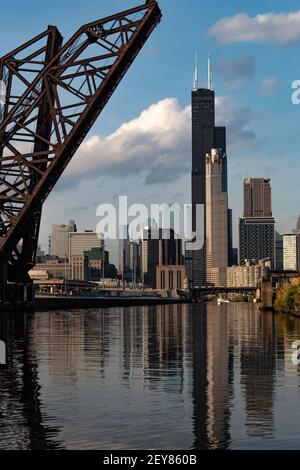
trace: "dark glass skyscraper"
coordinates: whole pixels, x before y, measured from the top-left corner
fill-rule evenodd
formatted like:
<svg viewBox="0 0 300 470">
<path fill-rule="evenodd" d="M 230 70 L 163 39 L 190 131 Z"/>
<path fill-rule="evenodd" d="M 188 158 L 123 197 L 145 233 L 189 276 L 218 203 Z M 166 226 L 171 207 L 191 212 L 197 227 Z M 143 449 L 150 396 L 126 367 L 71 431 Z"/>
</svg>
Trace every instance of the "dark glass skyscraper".
<svg viewBox="0 0 300 470">
<path fill-rule="evenodd" d="M 202 207 L 201 216 L 202 220 L 198 220 L 198 224 L 202 234 L 205 234 L 205 175 L 206 155 L 211 153 L 212 148 L 221 149 L 226 155 L 226 127 L 215 127 L 215 94 L 212 88 L 212 75 L 209 58 L 208 69 L 208 83 L 207 88 L 199 88 L 198 83 L 198 71 L 196 65 L 192 95 L 192 227 L 194 232 L 196 232 L 198 216 L 196 212 L 197 205 Z M 202 286 L 206 284 L 205 265 L 205 238 L 203 235 L 203 245 L 200 250 L 186 251 L 186 265 L 188 277 L 192 280 L 194 285 Z M 224 167 L 222 181 L 223 191 L 227 192 L 227 156 Z"/>
<path fill-rule="evenodd" d="M 240 265 L 245 264 L 245 261 L 254 259 L 259 260 L 268 258 L 272 260 L 272 265 L 275 266 L 275 221 L 272 215 L 271 188 L 270 179 L 266 178 L 246 178 L 244 181 L 244 217 L 239 220 L 239 234 L 240 256 Z"/>
<path fill-rule="evenodd" d="M 203 211 L 201 212 L 202 220 L 198 220 L 199 227 L 203 234 L 203 245 L 200 250 L 192 251 L 192 279 L 195 285 L 205 285 L 205 245 L 204 241 L 205 227 L 205 162 L 206 154 L 210 152 L 214 145 L 215 104 L 215 98 L 214 91 L 202 88 L 200 89 L 197 88 L 192 91 L 192 227 L 194 232 L 196 232 L 196 226 L 197 216 L 196 211 L 197 205 L 203 205 Z M 201 216 L 199 212 L 198 218 Z"/>
<path fill-rule="evenodd" d="M 214 148 L 218 149 L 222 149 L 224 155 L 223 158 L 223 174 L 222 191 L 224 192 L 228 192 L 228 178 L 227 163 L 226 142 L 226 127 L 221 126 L 223 127 L 215 127 L 214 130 Z"/>
</svg>

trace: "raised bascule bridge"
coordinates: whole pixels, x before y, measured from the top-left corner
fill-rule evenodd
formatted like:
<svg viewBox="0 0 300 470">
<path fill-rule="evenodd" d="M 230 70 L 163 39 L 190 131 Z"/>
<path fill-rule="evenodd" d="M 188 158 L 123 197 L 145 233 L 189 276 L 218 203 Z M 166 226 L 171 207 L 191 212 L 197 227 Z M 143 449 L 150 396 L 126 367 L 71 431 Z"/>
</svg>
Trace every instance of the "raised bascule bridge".
<svg viewBox="0 0 300 470">
<path fill-rule="evenodd" d="M 28 273 L 34 267 L 35 263 L 41 216 L 43 204 L 127 71 L 162 17 L 157 1 L 147 0 L 145 4 L 82 26 L 66 43 L 57 28 L 53 26 L 1 58 L 0 63 L 1 104 L 0 111 L 0 310 L 10 305 L 21 306 L 33 302 L 34 298 L 32 283 Z"/>
</svg>

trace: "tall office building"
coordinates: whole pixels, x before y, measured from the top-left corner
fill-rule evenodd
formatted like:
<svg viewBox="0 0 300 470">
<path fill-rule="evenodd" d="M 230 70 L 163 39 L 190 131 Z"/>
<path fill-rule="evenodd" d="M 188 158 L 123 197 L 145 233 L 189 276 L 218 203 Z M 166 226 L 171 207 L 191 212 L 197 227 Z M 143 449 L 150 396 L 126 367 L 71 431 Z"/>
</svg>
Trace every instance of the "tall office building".
<svg viewBox="0 0 300 470">
<path fill-rule="evenodd" d="M 300 234 L 284 234 L 283 237 L 283 266 L 284 270 L 300 270 Z"/>
<path fill-rule="evenodd" d="M 256 217 L 261 218 L 261 217 L 266 218 L 272 217 L 271 194 L 271 190 L 270 179 L 262 178 L 246 178 L 244 181 L 244 213 L 243 217 L 245 218 L 249 217 L 254 218 Z"/>
<path fill-rule="evenodd" d="M 243 217 L 239 221 L 240 265 L 245 264 L 246 260 L 253 260 L 270 259 L 273 267 L 275 260 L 275 221 L 272 216 L 271 191 L 270 179 L 262 178 L 248 178 L 244 180 L 244 212 Z"/>
<path fill-rule="evenodd" d="M 130 272 L 130 258 L 129 251 L 130 253 L 129 246 L 130 244 L 129 225 L 126 225 L 121 227 L 121 236 L 119 240 L 119 269 L 124 276 L 129 270 Z"/>
<path fill-rule="evenodd" d="M 175 234 L 173 229 L 144 228 L 141 243 L 141 251 L 142 279 L 143 283 L 147 286 L 154 288 L 156 287 L 156 270 L 157 266 L 176 265 L 182 265 L 182 240 L 175 238 Z"/>
<path fill-rule="evenodd" d="M 228 195 L 224 188 L 222 183 L 223 173 L 223 165 L 225 165 L 226 157 L 222 149 L 212 149 L 210 154 L 206 155 L 206 236 L 205 240 L 206 256 L 206 283 L 217 287 L 222 286 L 226 286 L 226 274 L 228 263 Z"/>
<path fill-rule="evenodd" d="M 52 225 L 52 231 L 51 236 L 49 242 L 49 255 L 57 257 L 61 259 L 69 256 L 69 236 L 70 232 L 76 232 L 77 228 L 74 221 L 70 221 L 68 225 L 63 224 L 59 225 Z"/>
<path fill-rule="evenodd" d="M 130 241 L 129 246 L 129 255 L 130 273 L 132 282 L 135 284 L 139 283 L 141 280 L 141 246 L 140 242 Z"/>
<path fill-rule="evenodd" d="M 101 248 L 98 247 L 84 252 L 84 257 L 87 261 L 88 267 L 87 280 L 92 281 L 98 281 L 104 278 L 115 278 L 116 274 L 116 269 L 114 265 L 110 264 L 109 252 Z"/>
<path fill-rule="evenodd" d="M 205 187 L 206 155 L 210 153 L 212 148 L 220 148 L 226 155 L 226 127 L 215 127 L 215 94 L 212 88 L 212 73 L 210 59 L 209 57 L 208 64 L 208 79 L 207 88 L 200 88 L 198 78 L 198 68 L 196 63 L 192 94 L 192 228 L 194 233 L 198 230 L 198 238 L 200 242 L 200 249 L 186 252 L 186 268 L 187 276 L 192 280 L 194 285 L 203 285 L 206 283 L 205 236 L 205 222 L 206 218 L 205 209 L 206 189 Z M 222 181 L 223 190 L 227 192 L 227 161 L 225 156 L 224 158 Z M 199 209 L 197 212 L 197 205 Z"/>
<path fill-rule="evenodd" d="M 92 249 L 93 248 L 104 248 L 104 240 L 99 238 L 97 233 L 92 231 L 87 230 L 83 232 L 69 232 L 69 258 L 71 259 L 72 256 L 83 256 L 84 252 Z"/>
<path fill-rule="evenodd" d="M 233 214 L 232 209 L 228 209 L 227 227 L 228 229 L 227 235 L 228 243 L 228 266 L 231 266 L 235 264 L 234 261 L 233 241 Z M 228 190 L 226 188 L 226 191 L 225 191 L 228 195 Z"/>
<path fill-rule="evenodd" d="M 122 236 L 119 242 L 119 270 L 122 274 L 123 280 L 128 281 L 134 282 L 135 284 L 141 282 L 141 245 L 139 241 L 137 242 L 131 239 L 130 232 L 130 226 L 129 225 L 121 227 Z"/>
<path fill-rule="evenodd" d="M 141 248 L 142 257 L 141 261 L 142 269 L 142 283 L 147 286 L 155 287 L 156 281 L 156 268 L 159 264 L 159 246 L 158 239 L 156 233 L 153 233 L 158 229 L 150 228 L 144 228 L 141 243 L 142 250 Z"/>
<path fill-rule="evenodd" d="M 45 252 L 42 250 L 40 245 L 38 245 L 37 249 L 36 258 L 36 262 L 41 263 L 45 261 L 46 257 Z"/>
<path fill-rule="evenodd" d="M 283 235 L 279 234 L 276 230 L 275 235 L 275 269 L 278 270 L 283 270 Z"/>
<path fill-rule="evenodd" d="M 231 266 L 235 266 L 238 265 L 238 248 L 232 248 L 232 261 Z"/>
<path fill-rule="evenodd" d="M 101 255 L 103 259 L 107 253 L 104 249 L 104 240 L 99 238 L 98 234 L 89 229 L 83 232 L 69 232 L 69 262 L 71 266 L 72 279 L 90 280 L 91 278 L 99 280 L 100 276 L 98 277 L 97 271 L 101 270 L 101 277 L 107 273 L 107 269 L 102 269 L 102 265 L 99 259 Z M 104 266 L 108 266 L 108 260 L 104 259 Z"/>
<path fill-rule="evenodd" d="M 221 149 L 223 153 L 222 160 L 222 191 L 224 192 L 228 192 L 228 175 L 227 164 L 226 143 L 226 128 L 224 127 L 215 127 L 214 130 L 214 148 L 219 149 Z"/>
<path fill-rule="evenodd" d="M 128 242 L 123 250 L 123 263 L 122 261 L 123 268 L 122 272 L 123 280 L 132 282 L 136 284 L 141 281 L 141 245 L 139 241 L 130 240 Z"/>
</svg>

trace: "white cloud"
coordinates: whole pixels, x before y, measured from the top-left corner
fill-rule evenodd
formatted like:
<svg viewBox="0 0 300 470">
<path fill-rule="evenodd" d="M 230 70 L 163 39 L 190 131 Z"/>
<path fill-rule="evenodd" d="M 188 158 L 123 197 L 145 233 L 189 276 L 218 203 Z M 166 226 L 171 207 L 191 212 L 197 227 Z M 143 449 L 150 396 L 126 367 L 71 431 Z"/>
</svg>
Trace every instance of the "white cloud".
<svg viewBox="0 0 300 470">
<path fill-rule="evenodd" d="M 287 43 L 300 39 L 300 10 L 296 12 L 286 13 L 272 13 L 260 14 L 254 17 L 251 17 L 244 13 L 241 13 L 231 17 L 225 17 L 215 23 L 209 30 L 209 34 L 217 39 L 221 43 L 248 42 L 264 42 Z"/>
<path fill-rule="evenodd" d="M 93 175 L 109 174 L 123 177 L 144 172 L 156 172 L 158 180 L 162 178 L 164 173 L 166 179 L 175 179 L 174 169 L 188 168 L 190 161 L 189 155 L 184 155 L 190 146 L 190 106 L 182 107 L 175 98 L 167 98 L 157 103 L 152 105 L 141 113 L 138 118 L 124 124 L 112 134 L 104 138 L 94 135 L 82 144 L 78 153 L 71 163 L 67 171 L 67 176 L 75 177 L 83 173 Z"/>
<path fill-rule="evenodd" d="M 264 79 L 261 83 L 258 91 L 260 95 L 264 96 L 272 94 L 277 90 L 278 84 L 278 79 L 275 77 L 269 77 L 265 79 Z"/>
<path fill-rule="evenodd" d="M 72 186 L 82 179 L 95 178 L 106 175 L 124 178 L 135 175 L 139 178 L 143 178 L 147 184 L 153 184 L 173 181 L 190 172 L 191 168 L 191 106 L 182 107 L 176 98 L 166 98 L 144 110 L 137 118 L 124 124 L 112 134 L 103 138 L 98 135 L 93 135 L 82 144 L 78 152 L 69 165 L 62 183 L 63 187 Z M 217 97 L 216 103 L 217 124 L 228 126 L 228 145 L 235 145 L 239 143 L 249 143 L 255 139 L 255 134 L 247 128 L 253 116 L 250 109 L 240 107 L 228 97 Z"/>
</svg>

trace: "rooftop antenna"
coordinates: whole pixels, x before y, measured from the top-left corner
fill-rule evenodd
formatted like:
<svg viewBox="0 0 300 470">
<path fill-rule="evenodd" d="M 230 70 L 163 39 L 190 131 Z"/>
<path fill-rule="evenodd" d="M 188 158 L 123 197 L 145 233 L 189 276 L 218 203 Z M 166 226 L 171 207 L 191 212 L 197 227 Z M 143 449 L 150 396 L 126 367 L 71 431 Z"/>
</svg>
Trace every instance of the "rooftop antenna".
<svg viewBox="0 0 300 470">
<path fill-rule="evenodd" d="M 213 86 L 213 75 L 212 71 L 211 56 L 209 52 L 208 57 L 208 90 L 212 90 Z"/>
<path fill-rule="evenodd" d="M 193 91 L 197 91 L 199 88 L 198 71 L 198 56 L 196 51 L 195 53 L 195 67 L 194 74 L 193 87 Z"/>
</svg>

